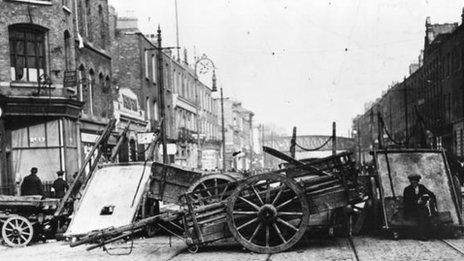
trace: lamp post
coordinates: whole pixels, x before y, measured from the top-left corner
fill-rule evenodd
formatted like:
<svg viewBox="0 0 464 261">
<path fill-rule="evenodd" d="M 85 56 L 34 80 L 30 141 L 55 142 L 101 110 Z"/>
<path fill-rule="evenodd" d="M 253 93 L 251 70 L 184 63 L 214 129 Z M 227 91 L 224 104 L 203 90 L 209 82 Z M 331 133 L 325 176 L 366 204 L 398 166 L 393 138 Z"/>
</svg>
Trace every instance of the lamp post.
<svg viewBox="0 0 464 261">
<path fill-rule="evenodd" d="M 223 92 L 222 86 L 220 89 L 221 107 L 221 125 L 222 143 L 222 159 L 223 157 L 222 164 L 222 171 L 225 172 L 226 170 L 226 161 L 225 157 L 226 155 L 225 136 L 225 128 L 224 111 Z"/>
<path fill-rule="evenodd" d="M 213 61 L 204 54 L 196 60 L 194 68 L 195 72 L 195 85 L 198 86 L 198 73 L 205 74 L 212 70 L 212 93 L 217 91 L 216 81 L 217 81 L 215 72 L 216 68 Z M 200 132 L 200 88 L 197 88 L 196 94 L 197 112 L 197 150 L 198 157 L 197 160 L 197 166 L 200 170 L 202 167 L 201 161 L 202 157 L 201 149 Z M 198 71 L 199 67 L 201 69 Z"/>
</svg>

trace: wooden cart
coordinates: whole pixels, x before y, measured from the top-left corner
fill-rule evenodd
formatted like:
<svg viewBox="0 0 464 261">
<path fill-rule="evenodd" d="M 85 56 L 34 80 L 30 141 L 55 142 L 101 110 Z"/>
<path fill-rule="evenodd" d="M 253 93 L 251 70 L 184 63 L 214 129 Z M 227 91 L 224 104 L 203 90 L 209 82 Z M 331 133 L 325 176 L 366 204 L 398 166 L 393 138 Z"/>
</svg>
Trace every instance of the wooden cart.
<svg viewBox="0 0 464 261">
<path fill-rule="evenodd" d="M 322 213 L 332 218 L 334 212 L 361 201 L 362 197 L 357 189 L 356 180 L 357 173 L 349 153 L 344 153 L 322 159 L 311 161 L 311 163 L 258 175 L 243 180 L 185 194 L 183 197 L 185 210 L 183 221 L 188 244 L 194 249 L 198 247 L 224 238 L 233 237 L 242 245 L 252 251 L 260 253 L 273 253 L 283 251 L 291 247 L 300 240 L 308 227 L 320 225 L 311 218 Z M 208 192 L 212 194 L 208 197 L 203 196 Z"/>
<path fill-rule="evenodd" d="M 350 206 L 361 201 L 362 197 L 357 188 L 357 174 L 350 153 L 343 153 L 322 159 L 315 160 L 310 163 L 266 173 L 235 181 L 221 182 L 215 180 L 216 176 L 203 186 L 189 189 L 187 184 L 195 184 L 195 173 L 180 172 L 175 168 L 157 163 L 153 165 L 153 174 L 150 190 L 155 199 L 169 202 L 180 196 L 181 209 L 176 212 L 159 214 L 139 220 L 128 226 L 97 231 L 70 246 L 75 246 L 91 242 L 99 242 L 87 249 L 89 250 L 126 237 L 148 225 L 159 225 L 163 222 L 169 222 L 176 226 L 183 226 L 183 237 L 192 252 L 200 247 L 218 240 L 232 237 L 249 250 L 260 253 L 272 253 L 286 250 L 298 242 L 310 226 L 345 226 L 342 221 L 350 220 L 348 218 L 336 219 L 335 213 L 349 214 L 345 210 L 351 210 Z M 321 215 L 331 222 L 321 222 Z"/>
<path fill-rule="evenodd" d="M 56 220 L 53 215 L 59 204 L 59 199 L 41 199 L 41 196 L 10 196 L 0 195 L 0 219 L 1 237 L 6 244 L 12 247 L 22 247 L 27 245 L 34 239 L 40 239 L 44 240 L 48 238 L 53 238 L 55 235 L 57 227 Z"/>
<path fill-rule="evenodd" d="M 405 232 L 418 225 L 412 218 L 405 216 L 403 201 L 403 190 L 409 185 L 408 174 L 419 174 L 422 178 L 419 182 L 426 186 L 431 192 L 435 194 L 438 213 L 431 217 L 431 229 L 436 235 L 445 233 L 452 234 L 456 234 L 462 227 L 463 223 L 461 213 L 462 213 L 461 194 L 459 183 L 451 173 L 449 169 L 445 153 L 440 150 L 410 149 L 397 149 L 395 150 L 374 150 L 372 153 L 374 160 L 376 171 L 376 178 L 377 184 L 372 187 L 372 196 L 374 203 L 373 207 L 377 212 L 377 216 L 381 217 L 382 228 L 390 233 L 396 239 L 401 235 L 400 232 Z"/>
</svg>

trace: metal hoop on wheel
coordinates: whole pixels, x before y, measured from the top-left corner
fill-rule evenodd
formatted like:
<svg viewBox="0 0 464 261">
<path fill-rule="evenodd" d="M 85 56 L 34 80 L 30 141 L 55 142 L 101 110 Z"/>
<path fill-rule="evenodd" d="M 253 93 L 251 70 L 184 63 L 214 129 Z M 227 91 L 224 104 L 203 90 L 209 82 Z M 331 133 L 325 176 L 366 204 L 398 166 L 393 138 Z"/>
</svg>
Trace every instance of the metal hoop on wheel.
<svg viewBox="0 0 464 261">
<path fill-rule="evenodd" d="M 246 248 L 252 251 L 260 253 L 274 253 L 284 251 L 298 242 L 304 234 L 307 228 L 309 221 L 309 204 L 302 189 L 295 181 L 280 174 L 268 174 L 254 176 L 246 180 L 237 187 L 229 198 L 227 205 L 227 221 L 229 229 L 236 240 Z"/>
<path fill-rule="evenodd" d="M 194 183 L 188 188 L 187 193 L 198 192 L 195 196 L 202 202 L 202 198 L 209 198 L 213 200 L 221 200 L 225 199 L 227 192 L 231 191 L 236 188 L 228 185 L 232 182 L 236 181 L 236 179 L 228 175 L 224 174 L 213 174 L 207 175 L 202 177 Z"/>
<path fill-rule="evenodd" d="M 3 223 L 2 230 L 2 238 L 6 244 L 12 247 L 23 247 L 28 245 L 32 240 L 34 235 L 34 231 L 33 226 L 29 220 L 24 217 L 16 215 L 9 218 Z"/>
<path fill-rule="evenodd" d="M 195 244 L 191 245 L 188 245 L 187 248 L 188 251 L 193 254 L 197 253 L 199 249 L 199 246 Z"/>
</svg>

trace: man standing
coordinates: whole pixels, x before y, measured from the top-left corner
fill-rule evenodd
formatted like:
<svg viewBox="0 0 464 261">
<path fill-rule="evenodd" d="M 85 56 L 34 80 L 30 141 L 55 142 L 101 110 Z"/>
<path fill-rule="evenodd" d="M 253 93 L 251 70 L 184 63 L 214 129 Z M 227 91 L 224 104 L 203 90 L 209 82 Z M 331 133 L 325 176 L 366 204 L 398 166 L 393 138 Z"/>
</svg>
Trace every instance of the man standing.
<svg viewBox="0 0 464 261">
<path fill-rule="evenodd" d="M 422 239 L 427 239 L 430 233 L 430 218 L 437 214 L 436 205 L 436 198 L 434 194 L 423 185 L 419 183 L 421 176 L 417 174 L 412 174 L 408 176 L 408 178 L 411 184 L 404 189 L 403 197 L 404 199 L 404 211 L 406 217 L 412 219 L 417 222 L 418 236 Z"/>
<path fill-rule="evenodd" d="M 58 177 L 54 182 L 52 185 L 53 190 L 54 188 L 55 194 L 55 198 L 60 198 L 64 197 L 66 190 L 69 189 L 68 183 L 63 179 L 64 171 L 61 170 L 56 172 L 58 176 Z"/>
<path fill-rule="evenodd" d="M 42 183 L 40 179 L 37 175 L 38 170 L 36 167 L 32 167 L 29 175 L 24 178 L 22 183 L 21 186 L 21 194 L 22 196 L 33 195 L 39 195 L 44 196 L 43 190 Z"/>
</svg>

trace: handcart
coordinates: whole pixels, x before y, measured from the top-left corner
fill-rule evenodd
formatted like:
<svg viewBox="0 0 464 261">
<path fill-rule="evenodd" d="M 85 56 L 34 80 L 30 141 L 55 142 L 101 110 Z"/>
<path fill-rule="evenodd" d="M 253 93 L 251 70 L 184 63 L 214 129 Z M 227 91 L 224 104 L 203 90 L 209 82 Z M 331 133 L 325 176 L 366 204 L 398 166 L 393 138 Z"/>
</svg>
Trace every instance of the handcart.
<svg viewBox="0 0 464 261">
<path fill-rule="evenodd" d="M 43 240 L 54 237 L 58 226 L 57 221 L 53 215 L 59 204 L 59 199 L 42 199 L 42 196 L 12 196 L 0 195 L 0 219 L 1 237 L 6 244 L 12 247 L 22 247 L 27 245 L 33 240 Z"/>
</svg>

